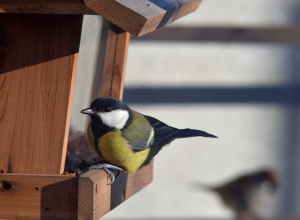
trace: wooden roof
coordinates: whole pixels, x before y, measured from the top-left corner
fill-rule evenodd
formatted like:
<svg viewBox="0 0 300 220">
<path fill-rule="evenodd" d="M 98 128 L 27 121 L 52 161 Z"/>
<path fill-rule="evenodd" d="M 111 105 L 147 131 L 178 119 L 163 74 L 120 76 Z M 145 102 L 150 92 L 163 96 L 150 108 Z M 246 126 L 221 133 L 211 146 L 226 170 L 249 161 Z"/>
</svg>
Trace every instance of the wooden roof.
<svg viewBox="0 0 300 220">
<path fill-rule="evenodd" d="M 108 20 L 135 36 L 140 36 L 153 31 L 174 21 L 196 10 L 200 4 L 202 0 L 0 0 L 0 13 L 23 13 L 46 14 L 96 14 L 101 15 Z"/>
</svg>

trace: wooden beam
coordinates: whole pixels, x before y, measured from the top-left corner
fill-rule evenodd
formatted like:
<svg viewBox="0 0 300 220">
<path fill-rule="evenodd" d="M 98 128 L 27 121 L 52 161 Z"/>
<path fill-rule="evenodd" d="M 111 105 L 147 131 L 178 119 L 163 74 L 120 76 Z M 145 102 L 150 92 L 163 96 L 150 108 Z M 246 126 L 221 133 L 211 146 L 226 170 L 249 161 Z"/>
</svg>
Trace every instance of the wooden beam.
<svg viewBox="0 0 300 220">
<path fill-rule="evenodd" d="M 0 174 L 0 218 L 27 219 L 77 219 L 78 178 L 74 176 L 48 175 L 36 175 L 14 174 Z M 11 186 L 9 187 L 4 190 L 5 186 Z"/>
<path fill-rule="evenodd" d="M 111 96 L 120 99 L 124 98 L 123 97 L 124 83 L 128 48 L 130 37 L 129 33 L 121 29 L 114 24 L 110 23 L 108 30 L 107 37 L 105 57 L 103 70 L 102 83 L 100 95 L 102 96 Z"/>
<path fill-rule="evenodd" d="M 110 211 L 110 198 L 111 186 L 106 184 L 108 184 L 110 180 L 104 170 L 92 170 L 80 176 L 79 181 L 78 196 L 79 194 L 78 207 L 78 218 L 83 220 L 88 219 L 98 219 Z"/>
<path fill-rule="evenodd" d="M 111 22 L 135 36 L 141 36 L 166 25 L 196 10 L 200 4 L 202 0 L 165 0 L 161 1 L 157 0 L 0 0 L 0 13 L 18 13 L 51 14 L 96 14 L 101 15 Z"/>
<path fill-rule="evenodd" d="M 73 91 L 82 21 L 82 16 L 50 15 L 8 14 L 0 14 L 0 22 L 2 43 L 0 47 L 1 60 L 0 71 L 0 157 L 0 170 L 10 173 L 53 174 L 63 173 L 69 127 Z"/>
<path fill-rule="evenodd" d="M 0 218 L 17 219 L 94 219 L 98 219 L 107 213 L 112 209 L 111 203 L 112 203 L 111 185 L 107 185 L 111 180 L 103 170 L 92 170 L 78 177 L 70 175 L 42 175 L 20 174 L 0 174 Z M 117 196 L 122 196 L 122 202 L 152 182 L 152 177 L 153 167 L 152 163 L 140 170 L 134 175 L 130 175 L 126 184 L 125 196 L 121 194 Z M 115 188 L 120 186 L 114 184 Z M 119 178 L 115 179 L 118 183 Z"/>
<path fill-rule="evenodd" d="M 152 0 L 106 0 L 84 0 L 85 4 L 91 9 L 97 13 L 103 16 L 108 20 L 135 36 L 141 36 L 145 34 L 153 31 L 160 27 L 164 26 L 196 10 L 200 4 L 202 0 L 166 0 L 162 1 Z"/>
<path fill-rule="evenodd" d="M 136 173 L 134 174 L 129 174 L 125 193 L 125 200 L 129 198 L 141 190 L 146 186 L 152 182 L 153 178 L 153 160 L 150 164 L 144 167 Z"/>
<path fill-rule="evenodd" d="M 139 191 L 152 182 L 153 162 L 138 171 L 135 175 L 130 174 L 125 182 L 125 192 L 124 190 L 119 182 L 121 177 L 117 176 L 116 181 L 113 185 L 107 185 L 110 181 L 110 179 L 106 173 L 102 170 L 92 170 L 80 176 L 79 180 L 78 197 L 78 218 L 83 220 L 88 219 L 93 219 L 97 220 L 104 215 L 114 208 L 116 207 L 112 205 L 113 199 L 112 194 L 113 186 L 115 191 L 118 191 L 118 195 L 116 195 L 122 202 L 124 201 Z"/>
<path fill-rule="evenodd" d="M 42 175 L 20 174 L 0 174 L 0 218 L 17 219 L 94 219 L 98 219 L 107 213 L 111 210 L 111 185 L 106 185 L 110 180 L 104 170 L 92 170 L 79 177 L 68 175 Z M 152 182 L 153 165 L 149 164 L 141 169 L 134 175 L 130 175 L 126 187 L 125 195 L 122 200 L 127 199 Z M 118 181 L 118 176 L 116 180 Z"/>
</svg>

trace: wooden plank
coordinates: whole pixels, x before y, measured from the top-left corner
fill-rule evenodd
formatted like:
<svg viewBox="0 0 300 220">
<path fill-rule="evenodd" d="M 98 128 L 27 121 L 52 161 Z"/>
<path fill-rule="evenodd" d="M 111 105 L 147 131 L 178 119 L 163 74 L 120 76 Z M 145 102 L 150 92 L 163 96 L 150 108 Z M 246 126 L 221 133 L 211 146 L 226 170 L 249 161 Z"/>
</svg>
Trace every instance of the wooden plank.
<svg viewBox="0 0 300 220">
<path fill-rule="evenodd" d="M 66 145 L 69 123 L 77 56 L 81 30 L 82 16 L 48 15 L 4 14 L 0 14 L 0 24 L 4 41 L 0 46 L 0 127 L 0 170 L 10 173 L 55 174 L 60 174 L 64 168 Z"/>
<path fill-rule="evenodd" d="M 106 184 L 110 181 L 105 171 L 103 170 L 92 170 L 80 176 L 78 186 L 78 219 L 86 220 L 87 219 L 97 219 L 104 215 L 110 211 L 110 194 L 111 186 Z"/>
<path fill-rule="evenodd" d="M 109 176 L 102 170 L 92 170 L 80 176 L 79 180 L 78 193 L 78 218 L 83 220 L 88 219 L 92 219 L 96 220 L 106 214 L 115 207 L 112 203 L 113 197 L 113 190 L 118 191 L 118 195 L 114 194 L 117 197 L 121 199 L 120 203 L 127 199 L 145 187 L 152 182 L 153 163 L 152 163 L 139 170 L 136 174 L 132 174 L 128 175 L 128 179 L 125 179 L 125 193 L 119 181 L 122 179 L 121 174 L 116 175 L 116 179 L 114 185 L 107 185 L 111 181 Z"/>
<path fill-rule="evenodd" d="M 46 14 L 95 14 L 95 12 L 90 9 L 85 5 L 83 1 L 77 0 L 8 0 L 10 1 L 4 0 L 0 0 L 0 13 L 23 13 Z"/>
<path fill-rule="evenodd" d="M 161 1 L 157 0 L 80 0 L 0 0 L 0 13 L 26 13 L 49 14 L 98 14 L 135 36 L 140 36 L 153 31 L 170 23 L 196 10 L 200 4 L 202 0 L 165 0 Z"/>
<path fill-rule="evenodd" d="M 183 16 L 188 14 L 196 10 L 200 4 L 202 0 L 166 0 L 162 1 L 154 0 L 114 0 L 116 1 L 108 0 L 84 0 L 85 4 L 91 9 L 97 13 L 103 16 L 110 21 L 116 25 L 129 32 L 135 36 L 141 36 L 145 34 L 153 31 L 160 27 L 164 26 L 178 19 Z"/>
<path fill-rule="evenodd" d="M 110 23 L 107 35 L 106 50 L 105 55 L 103 76 L 102 77 L 102 83 L 100 95 L 102 96 L 110 96 L 122 99 L 123 95 L 124 84 L 125 76 L 126 63 L 127 59 L 128 48 L 130 37 L 129 33 L 124 31 L 118 27 L 111 23 Z"/>
<path fill-rule="evenodd" d="M 134 37 L 130 40 L 137 41 L 143 41 L 147 40 L 150 41 L 189 41 L 200 42 L 204 41 L 213 42 L 245 42 L 278 43 L 285 43 L 296 44 L 300 43 L 300 28 L 297 26 L 282 26 L 278 27 L 167 27 L 156 31 L 147 35 L 137 38 Z"/>
<path fill-rule="evenodd" d="M 139 170 L 134 174 L 129 174 L 125 193 L 125 199 L 127 199 L 129 198 L 141 190 L 146 186 L 150 184 L 153 180 L 153 160 L 151 163 Z"/>
<path fill-rule="evenodd" d="M 11 188 L 7 190 L 0 188 L 0 218 L 29 219 L 76 219 L 77 217 L 78 178 L 74 176 L 67 176 L 53 175 L 51 176 L 41 175 L 9 174 L 0 174 L 0 185 L 3 185 L 3 182 L 6 181 L 5 185 L 11 184 Z"/>
<path fill-rule="evenodd" d="M 0 218 L 35 219 L 78 219 L 98 219 L 107 213 L 112 209 L 111 202 L 111 185 L 107 185 L 111 180 L 103 170 L 92 170 L 78 177 L 67 175 L 37 175 L 15 174 L 0 174 Z M 151 163 L 144 167 L 134 175 L 130 174 L 127 182 L 125 195 L 122 200 L 127 199 L 152 182 L 152 176 L 153 164 Z M 118 175 L 115 182 L 119 181 Z"/>
</svg>

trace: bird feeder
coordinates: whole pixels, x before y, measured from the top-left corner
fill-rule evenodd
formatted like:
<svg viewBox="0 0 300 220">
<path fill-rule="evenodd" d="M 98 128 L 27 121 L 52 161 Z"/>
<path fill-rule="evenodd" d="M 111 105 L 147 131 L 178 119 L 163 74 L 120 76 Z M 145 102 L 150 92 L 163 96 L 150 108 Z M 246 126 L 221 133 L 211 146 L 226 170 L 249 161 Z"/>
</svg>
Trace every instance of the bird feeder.
<svg viewBox="0 0 300 220">
<path fill-rule="evenodd" d="M 91 81 L 96 81 L 100 83 L 99 87 L 101 91 L 97 96 L 112 96 L 122 100 L 127 51 L 130 35 L 140 36 L 156 30 L 197 9 L 202 0 L 167 0 L 161 1 L 145 0 L 0 0 L 0 141 L 0 218 L 15 219 L 97 219 L 142 189 L 152 181 L 153 168 L 152 163 L 142 168 L 134 175 L 121 173 L 113 185 L 107 185 L 109 177 L 103 170 L 91 170 L 78 177 L 71 175 L 63 175 L 71 120 L 72 104 L 80 102 L 74 95 L 74 88 L 83 90 L 88 89 L 80 86 L 85 82 L 75 81 L 81 49 L 80 41 L 85 31 L 83 27 L 83 15 L 103 16 L 105 25 L 101 26 L 101 45 L 98 49 L 99 64 L 97 69 L 92 76 L 88 75 Z M 89 24 L 92 29 L 94 24 Z M 94 47 L 91 42 L 89 46 Z M 89 106 L 79 106 L 84 108 Z"/>
</svg>

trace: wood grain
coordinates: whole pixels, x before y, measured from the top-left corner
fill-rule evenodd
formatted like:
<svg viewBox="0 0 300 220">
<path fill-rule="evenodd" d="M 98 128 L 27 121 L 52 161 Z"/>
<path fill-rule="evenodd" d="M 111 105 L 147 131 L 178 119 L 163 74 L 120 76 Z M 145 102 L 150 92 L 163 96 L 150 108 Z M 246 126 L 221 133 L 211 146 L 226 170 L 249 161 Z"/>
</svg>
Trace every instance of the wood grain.
<svg viewBox="0 0 300 220">
<path fill-rule="evenodd" d="M 130 37 L 129 33 L 124 31 L 111 23 L 108 30 L 107 36 L 105 57 L 104 64 L 104 69 L 102 79 L 102 83 L 100 95 L 102 96 L 111 96 L 122 100 L 123 95 L 125 75 L 128 48 Z"/>
<path fill-rule="evenodd" d="M 111 186 L 107 185 L 111 180 L 104 170 L 92 170 L 78 177 L 67 175 L 39 175 L 17 174 L 0 174 L 0 218 L 29 219 L 80 219 L 84 220 L 89 219 L 98 219 L 107 213 L 111 210 Z M 127 199 L 149 184 L 152 180 L 152 176 L 153 164 L 151 163 L 133 175 L 129 175 L 125 195 L 125 199 Z M 11 188 L 5 190 L 2 186 L 4 182 L 11 184 Z"/>
<path fill-rule="evenodd" d="M 118 175 L 113 186 L 108 185 L 107 184 L 111 181 L 109 176 L 102 170 L 92 170 L 80 176 L 79 180 L 78 193 L 78 218 L 83 220 L 88 219 L 92 219 L 96 220 L 108 213 L 111 209 L 116 208 L 111 206 L 111 192 L 112 186 L 117 190 L 118 185 Z M 152 182 L 153 162 L 141 169 L 135 174 L 129 174 L 126 184 L 125 197 L 121 199 L 124 201 L 129 198 Z M 119 197 L 123 197 L 122 191 L 121 189 Z"/>
<path fill-rule="evenodd" d="M 92 170 L 80 176 L 79 180 L 78 191 L 78 219 L 86 220 L 87 219 L 98 219 L 110 211 L 110 194 L 111 186 L 107 185 L 110 180 L 104 170 Z"/>
<path fill-rule="evenodd" d="M 170 23 L 196 10 L 200 4 L 202 0 L 166 0 L 162 1 L 154 0 L 100 0 L 102 1 L 96 0 L 0 0 L 0 13 L 23 13 L 46 14 L 97 14 L 101 15 L 111 22 L 135 36 L 140 36 L 153 31 Z"/>
<path fill-rule="evenodd" d="M 0 189 L 0 218 L 29 219 L 77 219 L 77 204 L 78 178 L 73 176 L 64 176 L 54 175 L 50 176 L 42 175 L 6 174 L 0 174 L 0 184 L 6 181 L 12 185 L 12 189 L 6 190 Z"/>
<path fill-rule="evenodd" d="M 68 130 L 73 87 L 75 74 L 76 61 L 79 45 L 82 16 L 48 15 L 4 14 L 0 14 L 0 22 L 4 35 L 4 41 L 0 46 L 0 144 L 0 169 L 10 173 L 53 174 L 60 174 L 63 170 L 64 166 L 66 142 Z"/>
<path fill-rule="evenodd" d="M 113 1 L 111 0 L 84 0 L 85 4 L 91 9 L 97 13 L 103 16 L 110 21 L 135 36 L 141 36 L 145 34 L 153 31 L 160 27 L 164 26 L 196 10 L 200 4 L 202 0 L 167 0 L 163 1 L 147 0 L 126 0 L 128 1 L 118 0 Z"/>
<path fill-rule="evenodd" d="M 128 177 L 127 185 L 125 193 L 125 200 L 129 198 L 144 188 L 148 185 L 153 181 L 153 159 L 148 165 L 139 170 L 134 174 L 129 174 Z"/>
</svg>

